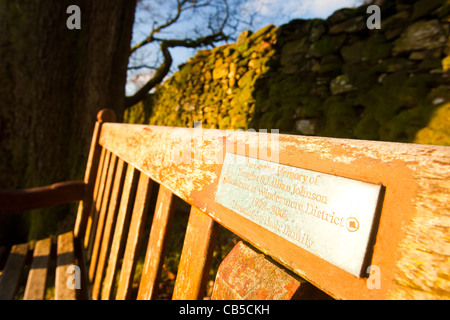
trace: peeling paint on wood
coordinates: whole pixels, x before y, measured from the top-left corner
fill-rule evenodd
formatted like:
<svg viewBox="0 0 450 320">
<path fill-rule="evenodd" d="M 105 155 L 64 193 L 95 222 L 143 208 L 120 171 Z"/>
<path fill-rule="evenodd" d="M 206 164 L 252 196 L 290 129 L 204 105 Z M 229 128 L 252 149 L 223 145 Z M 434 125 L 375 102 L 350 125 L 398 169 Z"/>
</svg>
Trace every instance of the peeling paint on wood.
<svg viewBox="0 0 450 320">
<path fill-rule="evenodd" d="M 169 238 L 169 232 L 175 208 L 175 196 L 167 189 L 163 186 L 160 186 L 158 197 L 155 209 L 156 211 L 153 220 L 147 248 L 146 256 L 141 278 L 137 299 L 142 300 L 154 299 L 157 295 L 157 291 L 162 267 L 164 262 L 166 246 Z"/>
<path fill-rule="evenodd" d="M 173 296 L 173 300 L 195 300 L 202 299 L 205 295 L 206 285 L 212 258 L 213 251 L 218 230 L 217 225 L 210 217 L 194 207 L 192 207 L 187 228 L 174 289 Z"/>
<path fill-rule="evenodd" d="M 258 141 L 259 133 L 242 133 L 214 130 L 204 130 L 200 140 L 195 129 L 116 124 L 105 123 L 102 128 L 100 144 L 105 148 L 131 164 L 184 200 L 205 212 L 212 218 L 251 243 L 263 252 L 334 297 L 344 299 L 425 298 L 447 298 L 449 293 L 448 264 L 449 205 L 450 147 L 370 141 L 281 135 L 278 135 L 278 144 L 268 144 L 268 150 L 260 151 L 260 145 L 267 136 Z M 366 278 L 357 279 L 330 264 L 264 229 L 218 204 L 214 200 L 224 154 L 232 148 L 236 154 L 267 160 L 270 154 L 277 153 L 279 163 L 385 186 L 385 192 L 370 264 L 380 267 L 382 280 L 380 289 L 369 289 Z"/>
<path fill-rule="evenodd" d="M 143 285 L 141 299 L 154 297 L 156 280 L 160 268 L 173 206 L 171 200 L 175 194 L 192 206 L 173 298 L 178 299 L 198 299 L 203 297 L 218 222 L 245 240 L 262 253 L 240 254 L 231 257 L 242 248 L 234 250 L 229 259 L 222 264 L 217 280 L 217 292 L 239 298 L 286 298 L 299 288 L 313 285 L 336 299 L 448 299 L 450 295 L 450 147 L 271 134 L 252 132 L 205 130 L 108 123 L 103 121 L 96 124 L 84 182 L 87 195 L 80 206 L 75 227 L 75 243 L 83 247 L 76 263 L 89 264 L 92 251 L 91 280 L 95 274 L 93 298 L 111 299 L 114 294 L 114 279 L 122 266 L 118 298 L 128 298 L 148 200 L 150 180 L 160 184 L 161 199 L 156 206 L 147 259 L 142 280 L 152 282 L 150 286 Z M 383 186 L 382 202 L 371 246 L 368 264 L 378 270 L 379 284 L 374 287 L 367 273 L 358 278 L 262 227 L 216 202 L 215 198 L 226 152 Z M 63 293 L 67 278 L 67 264 L 73 263 L 74 237 L 69 232 L 58 239 L 57 283 L 56 296 L 62 298 L 75 298 L 74 292 Z M 0 287 L 8 286 L 11 290 L 0 291 L 1 296 L 13 297 L 20 274 L 15 266 L 25 264 L 28 253 L 28 244 L 13 246 L 13 254 L 0 278 Z M 277 279 L 276 284 L 255 271 L 270 268 L 277 263 L 284 267 L 269 272 Z M 143 181 L 135 199 L 138 171 Z M 136 209 L 131 220 L 130 233 L 125 229 L 129 223 L 133 202 Z M 230 265 L 244 272 L 238 273 L 229 269 Z M 295 281 L 285 275 L 290 272 L 294 274 Z M 120 263 L 125 244 L 125 260 Z M 113 164 L 117 156 L 118 165 Z"/>
</svg>

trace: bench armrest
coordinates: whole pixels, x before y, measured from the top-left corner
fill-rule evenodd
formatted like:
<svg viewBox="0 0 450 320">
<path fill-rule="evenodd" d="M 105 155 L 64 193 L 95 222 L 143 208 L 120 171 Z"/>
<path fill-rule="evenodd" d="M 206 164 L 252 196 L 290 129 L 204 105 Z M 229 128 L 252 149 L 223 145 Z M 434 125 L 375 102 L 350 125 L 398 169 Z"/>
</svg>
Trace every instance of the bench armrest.
<svg viewBox="0 0 450 320">
<path fill-rule="evenodd" d="M 53 184 L 48 186 L 27 189 L 11 190 L 0 190 L 0 211 L 19 211 L 35 209 L 47 207 L 74 201 L 84 200 L 86 185 L 84 181 L 68 181 Z"/>
</svg>

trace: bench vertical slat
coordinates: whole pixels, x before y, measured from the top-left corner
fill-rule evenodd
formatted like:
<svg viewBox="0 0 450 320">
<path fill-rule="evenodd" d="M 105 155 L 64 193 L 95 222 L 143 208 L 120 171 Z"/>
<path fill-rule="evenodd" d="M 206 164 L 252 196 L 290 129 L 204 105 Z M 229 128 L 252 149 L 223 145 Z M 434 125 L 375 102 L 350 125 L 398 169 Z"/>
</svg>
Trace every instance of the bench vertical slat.
<svg viewBox="0 0 450 320">
<path fill-rule="evenodd" d="M 173 295 L 173 300 L 196 300 L 203 299 L 205 293 L 207 280 L 218 230 L 218 225 L 213 219 L 192 205 L 185 237 Z"/>
<path fill-rule="evenodd" d="M 92 212 L 92 207 L 95 207 L 97 198 L 98 198 L 101 184 L 101 179 L 103 171 L 105 166 L 106 160 L 106 154 L 108 153 L 107 149 L 102 148 L 99 162 L 99 166 L 97 171 L 97 175 L 96 175 L 92 199 L 93 200 L 90 213 Z"/>
<path fill-rule="evenodd" d="M 97 225 L 95 232 L 95 239 L 94 239 L 92 252 L 90 255 L 89 280 L 91 283 L 94 279 L 95 272 L 97 265 L 97 260 L 101 242 L 104 240 L 102 240 L 106 216 L 106 212 L 109 204 L 110 198 L 110 194 L 113 180 L 116 168 L 116 162 L 117 158 L 113 153 L 111 156 L 103 197 Z"/>
<path fill-rule="evenodd" d="M 146 175 L 141 173 L 135 200 L 126 246 L 120 276 L 116 297 L 117 300 L 124 300 L 128 298 L 132 284 L 137 259 L 139 255 L 140 245 L 143 233 L 144 226 L 150 200 L 153 181 Z"/>
<path fill-rule="evenodd" d="M 141 278 L 137 299 L 142 300 L 147 300 L 156 298 L 160 274 L 164 260 L 167 243 L 169 238 L 168 235 L 170 229 L 175 207 L 175 195 L 169 190 L 161 185 L 159 191 L 149 239 L 147 249 L 146 256 Z"/>
<path fill-rule="evenodd" d="M 27 243 L 14 245 L 13 244 L 4 269 L 0 278 L 0 300 L 12 300 L 17 292 L 26 260 L 28 252 L 28 244 Z"/>
<path fill-rule="evenodd" d="M 118 202 L 121 189 L 123 182 L 125 169 L 125 165 L 124 161 L 119 158 L 118 159 L 117 169 L 114 181 L 113 188 L 112 192 L 105 225 L 103 236 L 94 282 L 92 293 L 92 299 L 97 300 L 100 294 L 101 285 L 103 278 L 109 250 L 111 244 L 112 232 L 115 224 L 116 216 L 118 209 Z"/>
<path fill-rule="evenodd" d="M 89 226 L 91 227 L 87 231 L 85 241 L 85 246 L 87 249 L 87 256 L 90 261 L 97 226 L 102 205 L 102 204 L 105 199 L 104 194 L 105 196 L 106 182 L 107 178 L 109 169 L 111 165 L 112 152 L 107 151 L 105 156 L 105 160 L 101 175 L 100 185 L 97 198 L 93 207 Z"/>
<path fill-rule="evenodd" d="M 52 242 L 51 243 L 51 238 L 48 238 L 37 241 L 36 243 L 33 255 L 33 258 L 30 269 L 24 294 L 24 300 L 44 300 L 45 294 L 47 276 L 50 259 Z"/>
<path fill-rule="evenodd" d="M 105 164 L 105 161 L 107 150 L 103 148 L 101 151 L 100 159 L 99 162 L 100 162 L 99 166 L 95 180 L 95 184 L 93 193 L 92 197 L 92 201 L 87 217 L 86 226 L 84 230 L 83 248 L 87 249 L 90 236 L 90 229 L 91 231 L 93 217 L 92 216 L 95 210 L 96 203 L 98 196 L 101 183 L 101 178 Z"/>
<path fill-rule="evenodd" d="M 86 168 L 84 180 L 86 184 L 86 193 L 83 201 L 79 203 L 78 210 L 74 230 L 74 236 L 78 239 L 83 239 L 86 228 L 87 219 L 91 209 L 93 199 L 93 195 L 95 186 L 95 181 L 100 163 L 100 159 L 102 151 L 102 147 L 98 144 L 102 123 L 98 121 L 95 124 L 95 125 L 92 139 Z"/>
<path fill-rule="evenodd" d="M 68 283 L 70 277 L 74 278 L 74 274 L 68 273 L 68 267 L 75 264 L 74 241 L 73 232 L 68 232 L 63 234 L 62 234 L 57 237 L 57 252 L 56 263 L 55 286 L 55 300 L 76 300 L 76 289 L 69 288 Z"/>
<path fill-rule="evenodd" d="M 132 193 L 135 182 L 138 176 L 138 172 L 132 165 L 128 165 L 127 171 L 122 194 L 119 210 L 115 227 L 114 234 L 109 257 L 108 264 L 101 293 L 101 300 L 108 300 L 111 298 L 116 275 L 120 252 L 123 247 L 124 239 L 125 238 L 124 233 L 125 223 L 130 213 L 131 201 L 130 197 Z"/>
<path fill-rule="evenodd" d="M 97 114 L 97 120 L 95 124 L 92 138 L 87 163 L 84 180 L 86 184 L 86 190 L 84 200 L 79 204 L 74 230 L 74 236 L 78 244 L 80 245 L 86 230 L 87 219 L 91 211 L 96 180 L 95 179 L 98 173 L 102 148 L 99 143 L 100 135 L 103 123 L 108 122 L 115 122 L 117 118 L 115 112 L 111 109 L 102 109 Z"/>
<path fill-rule="evenodd" d="M 87 194 L 87 197 L 90 197 L 89 211 L 83 212 L 83 214 L 86 214 L 85 221 L 84 225 L 80 227 L 79 234 L 75 239 L 80 250 L 79 259 L 83 266 L 87 266 L 89 262 L 89 257 L 86 250 L 88 247 L 88 241 L 90 237 L 90 232 L 92 225 L 93 220 L 92 216 L 95 210 L 96 201 L 98 197 L 100 186 L 101 181 L 101 177 L 105 163 L 106 154 L 107 150 L 99 146 L 100 150 L 99 162 L 98 166 L 93 183 L 93 189 L 92 194 Z M 87 267 L 82 269 L 83 277 L 83 288 L 88 290 L 82 290 L 82 294 L 84 294 L 86 298 L 90 297 L 88 288 L 89 286 L 89 276 Z M 75 230 L 74 235 L 76 231 L 78 230 Z M 78 214 L 77 220 L 79 216 Z"/>
</svg>

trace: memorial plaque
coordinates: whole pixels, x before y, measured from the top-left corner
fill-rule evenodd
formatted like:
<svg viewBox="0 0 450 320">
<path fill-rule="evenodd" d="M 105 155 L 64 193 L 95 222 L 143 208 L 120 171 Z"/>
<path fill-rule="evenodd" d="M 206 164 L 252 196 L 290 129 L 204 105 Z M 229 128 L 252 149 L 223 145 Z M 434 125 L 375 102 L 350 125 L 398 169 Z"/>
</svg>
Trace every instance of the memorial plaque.
<svg viewBox="0 0 450 320">
<path fill-rule="evenodd" d="M 285 239 L 358 277 L 361 276 L 376 213 L 381 186 L 346 178 L 233 154 L 226 153 L 216 194 L 215 201 L 233 211 Z"/>
</svg>

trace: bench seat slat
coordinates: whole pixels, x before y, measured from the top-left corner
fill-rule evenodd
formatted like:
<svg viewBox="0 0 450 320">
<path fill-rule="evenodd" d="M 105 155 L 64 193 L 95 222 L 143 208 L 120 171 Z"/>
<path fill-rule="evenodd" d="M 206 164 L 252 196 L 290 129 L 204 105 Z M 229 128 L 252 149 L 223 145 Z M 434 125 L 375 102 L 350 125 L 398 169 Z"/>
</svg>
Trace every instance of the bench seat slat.
<svg viewBox="0 0 450 320">
<path fill-rule="evenodd" d="M 146 256 L 142 273 L 137 299 L 142 300 L 147 300 L 156 298 L 160 275 L 165 255 L 167 243 L 169 238 L 168 235 L 170 229 L 175 207 L 175 195 L 169 190 L 161 185 L 159 191 L 158 196 L 147 248 Z"/>
<path fill-rule="evenodd" d="M 71 289 L 68 285 L 69 277 L 73 277 L 74 274 L 68 273 L 68 267 L 75 264 L 74 241 L 73 232 L 69 232 L 62 234 L 57 237 L 57 252 L 56 263 L 55 286 L 55 300 L 76 300 L 76 289 Z"/>
<path fill-rule="evenodd" d="M 51 238 L 48 238 L 37 241 L 36 243 L 33 255 L 33 258 L 30 269 L 24 294 L 24 300 L 44 300 L 45 296 L 46 283 L 51 252 L 51 248 L 52 244 Z"/>
<path fill-rule="evenodd" d="M 203 299 L 205 293 L 206 285 L 210 267 L 218 229 L 217 223 L 207 215 L 195 207 L 192 207 L 189 219 L 184 242 L 173 295 L 173 300 L 196 300 Z"/>
<path fill-rule="evenodd" d="M 116 297 L 117 300 L 124 300 L 129 297 L 133 279 L 136 264 L 140 249 L 140 245 L 142 238 L 143 230 L 150 200 L 153 181 L 146 175 L 141 172 L 137 191 L 127 239 L 120 276 Z"/>
<path fill-rule="evenodd" d="M 28 252 L 28 244 L 27 243 L 14 245 L 13 244 L 4 269 L 0 278 L 0 300 L 12 300 L 17 292 L 26 260 Z"/>
</svg>

